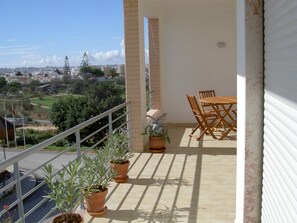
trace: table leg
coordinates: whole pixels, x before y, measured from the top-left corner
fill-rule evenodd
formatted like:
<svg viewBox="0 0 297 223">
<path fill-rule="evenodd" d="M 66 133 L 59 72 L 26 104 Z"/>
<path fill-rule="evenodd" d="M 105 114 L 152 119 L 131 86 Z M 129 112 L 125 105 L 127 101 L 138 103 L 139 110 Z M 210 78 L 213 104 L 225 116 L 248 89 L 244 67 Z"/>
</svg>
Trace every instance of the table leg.
<svg viewBox="0 0 297 223">
<path fill-rule="evenodd" d="M 223 104 L 221 104 L 222 108 L 223 108 L 224 112 L 223 116 L 221 116 L 222 120 L 228 127 L 228 129 L 224 132 L 220 138 L 220 140 L 225 138 L 232 130 L 235 131 L 236 131 L 236 121 L 232 116 L 230 113 L 231 109 L 233 105 L 234 104 L 229 104 L 229 106 L 227 107 Z M 232 123 L 227 122 L 226 117 L 229 117 Z"/>
</svg>

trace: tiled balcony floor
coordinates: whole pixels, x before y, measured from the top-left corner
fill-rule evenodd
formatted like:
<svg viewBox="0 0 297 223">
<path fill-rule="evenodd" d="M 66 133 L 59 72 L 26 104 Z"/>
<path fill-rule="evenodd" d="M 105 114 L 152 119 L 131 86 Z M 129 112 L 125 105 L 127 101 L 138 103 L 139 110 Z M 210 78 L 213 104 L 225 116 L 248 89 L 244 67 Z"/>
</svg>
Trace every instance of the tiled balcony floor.
<svg viewBox="0 0 297 223">
<path fill-rule="evenodd" d="M 207 136 L 198 143 L 195 138 L 192 139 L 188 136 L 192 128 L 178 127 L 170 127 L 169 132 L 172 142 L 168 145 L 165 154 L 140 153 L 136 154 L 131 160 L 129 175 L 130 179 L 127 183 L 121 184 L 112 183 L 109 189 L 109 194 L 107 200 L 108 211 L 104 216 L 96 218 L 90 217 L 86 212 L 84 215 L 84 222 L 91 223 L 132 222 L 175 222 L 228 223 L 233 223 L 235 218 L 235 198 L 236 164 L 236 136 L 231 137 L 231 139 L 218 141 Z"/>
</svg>

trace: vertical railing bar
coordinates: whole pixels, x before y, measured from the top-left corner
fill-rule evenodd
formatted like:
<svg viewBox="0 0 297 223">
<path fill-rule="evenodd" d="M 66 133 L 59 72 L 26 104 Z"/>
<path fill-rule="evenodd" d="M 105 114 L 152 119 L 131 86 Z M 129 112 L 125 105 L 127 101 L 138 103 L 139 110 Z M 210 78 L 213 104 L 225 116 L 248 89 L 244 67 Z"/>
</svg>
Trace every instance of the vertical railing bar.
<svg viewBox="0 0 297 223">
<path fill-rule="evenodd" d="M 5 160 L 6 158 L 6 151 L 4 147 L 4 144 L 2 148 L 3 150 L 3 156 Z M 2 161 L 2 160 L 1 159 L 1 161 Z"/>
<path fill-rule="evenodd" d="M 76 149 L 77 159 L 80 159 L 81 153 L 81 143 L 80 130 L 77 130 L 75 134 L 76 138 Z M 81 195 L 80 202 L 80 208 L 82 209 L 86 208 L 84 206 L 84 200 L 82 196 Z"/>
<path fill-rule="evenodd" d="M 108 116 L 109 131 L 109 135 L 112 135 L 113 130 L 112 125 L 112 113 L 109 113 Z"/>
<path fill-rule="evenodd" d="M 148 90 L 146 93 L 146 111 L 150 110 L 150 93 Z"/>
<path fill-rule="evenodd" d="M 132 114 L 131 106 L 130 102 L 127 106 L 127 125 L 129 142 L 129 147 L 131 147 L 132 143 L 132 130 L 131 117 L 132 116 L 131 112 Z"/>
<path fill-rule="evenodd" d="M 153 101 L 152 103 L 153 98 L 152 95 L 152 91 L 150 91 L 149 94 L 150 105 L 150 109 L 152 109 Z"/>
<path fill-rule="evenodd" d="M 81 155 L 81 143 L 80 134 L 80 130 L 77 130 L 75 134 L 76 136 L 76 149 L 77 157 L 78 159 Z"/>
<path fill-rule="evenodd" d="M 24 209 L 22 197 L 22 191 L 20 179 L 20 174 L 18 162 L 15 162 L 14 165 L 14 174 L 16 182 L 15 189 L 16 187 L 16 194 L 18 202 L 18 209 L 19 219 L 20 219 L 22 220 L 20 221 L 25 223 L 24 214 Z"/>
<path fill-rule="evenodd" d="M 7 122 L 6 109 L 5 104 L 4 102 L 4 106 L 5 118 L 5 128 L 6 132 L 5 130 L 6 136 L 6 141 L 7 147 L 9 150 L 9 142 L 8 129 Z"/>
</svg>

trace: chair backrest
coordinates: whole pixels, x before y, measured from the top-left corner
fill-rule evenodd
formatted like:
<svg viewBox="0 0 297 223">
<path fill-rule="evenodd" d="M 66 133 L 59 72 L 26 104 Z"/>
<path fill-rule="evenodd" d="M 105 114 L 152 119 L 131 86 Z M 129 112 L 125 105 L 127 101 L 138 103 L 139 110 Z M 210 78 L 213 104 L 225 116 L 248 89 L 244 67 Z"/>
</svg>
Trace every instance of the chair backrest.
<svg viewBox="0 0 297 223">
<path fill-rule="evenodd" d="M 215 91 L 216 90 L 205 90 L 203 91 L 199 91 L 198 93 L 199 99 L 209 97 L 214 97 L 216 96 Z M 205 103 L 200 101 L 200 103 L 204 112 L 205 112 L 205 107 L 207 110 L 207 107 L 211 109 L 212 109 L 210 104 L 209 103 Z"/>
<path fill-rule="evenodd" d="M 205 90 L 203 91 L 199 91 L 199 97 L 202 98 L 211 97 L 215 97 L 216 96 L 215 91 L 216 90 Z"/>
<path fill-rule="evenodd" d="M 197 101 L 195 97 L 196 96 L 187 95 L 188 100 L 194 114 L 196 117 L 196 115 L 201 116 L 203 115 L 202 110 L 201 110 Z"/>
</svg>

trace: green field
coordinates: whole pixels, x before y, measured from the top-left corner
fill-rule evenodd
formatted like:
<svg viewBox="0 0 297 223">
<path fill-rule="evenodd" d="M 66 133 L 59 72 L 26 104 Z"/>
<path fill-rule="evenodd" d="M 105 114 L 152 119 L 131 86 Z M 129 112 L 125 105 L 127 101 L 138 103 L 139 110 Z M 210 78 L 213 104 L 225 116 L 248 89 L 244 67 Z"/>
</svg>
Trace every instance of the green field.
<svg viewBox="0 0 297 223">
<path fill-rule="evenodd" d="M 53 106 L 52 105 L 56 102 L 61 98 L 66 97 L 71 95 L 52 95 L 50 96 L 46 96 L 34 97 L 30 99 L 30 102 L 33 104 L 35 104 L 40 106 L 44 106 L 49 108 Z M 79 97 L 83 97 L 80 95 L 72 95 L 70 96 Z"/>
</svg>

